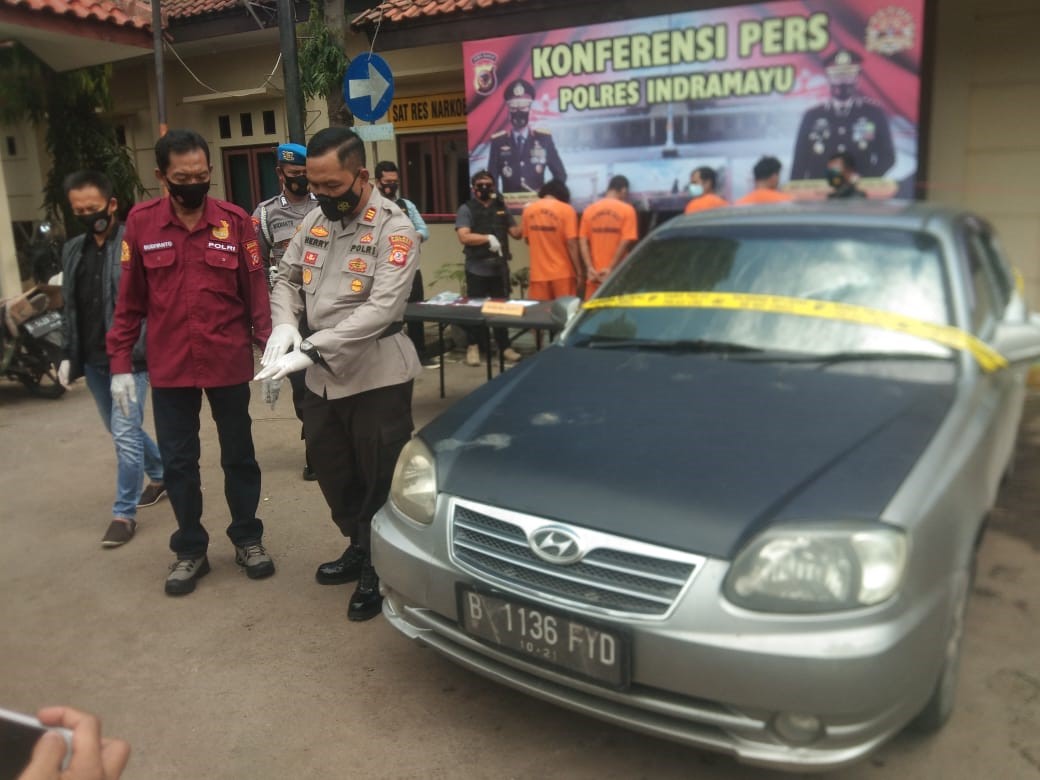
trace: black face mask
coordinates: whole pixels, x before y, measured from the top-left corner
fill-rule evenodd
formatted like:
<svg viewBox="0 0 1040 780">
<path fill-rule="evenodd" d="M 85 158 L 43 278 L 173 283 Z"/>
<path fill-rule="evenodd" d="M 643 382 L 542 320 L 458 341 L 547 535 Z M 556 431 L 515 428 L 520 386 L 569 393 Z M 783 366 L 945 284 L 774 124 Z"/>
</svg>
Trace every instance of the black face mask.
<svg viewBox="0 0 1040 780">
<path fill-rule="evenodd" d="M 397 196 L 399 185 L 395 182 L 391 183 L 380 184 L 380 189 L 383 195 L 388 199 L 395 200 Z"/>
<path fill-rule="evenodd" d="M 840 187 L 844 182 L 844 176 L 841 170 L 837 169 L 829 168 L 827 170 L 827 179 L 830 185 L 835 188 Z"/>
<path fill-rule="evenodd" d="M 476 185 L 474 189 L 477 198 L 482 201 L 487 201 L 491 199 L 493 191 L 493 186 L 488 184 Z"/>
<path fill-rule="evenodd" d="M 104 209 L 94 213 L 76 216 L 78 220 L 83 226 L 87 232 L 98 235 L 105 233 L 111 223 L 112 216 Z"/>
<path fill-rule="evenodd" d="M 357 208 L 361 199 L 361 195 L 353 190 L 353 186 L 357 178 L 357 173 L 346 191 L 340 196 L 317 195 L 317 199 L 325 217 L 330 220 L 338 220 L 350 216 Z"/>
<path fill-rule="evenodd" d="M 299 196 L 303 196 L 307 194 L 308 190 L 308 180 L 306 175 L 291 177 L 285 177 L 285 186 L 287 191 L 292 194 Z"/>
<path fill-rule="evenodd" d="M 175 200 L 183 207 L 189 210 L 194 210 L 200 208 L 210 188 L 210 182 L 186 184 L 175 184 L 167 180 L 167 187 L 171 197 Z"/>
<path fill-rule="evenodd" d="M 529 111 L 510 111 L 510 118 L 512 126 L 515 130 L 521 130 L 527 127 L 529 119 Z"/>
</svg>

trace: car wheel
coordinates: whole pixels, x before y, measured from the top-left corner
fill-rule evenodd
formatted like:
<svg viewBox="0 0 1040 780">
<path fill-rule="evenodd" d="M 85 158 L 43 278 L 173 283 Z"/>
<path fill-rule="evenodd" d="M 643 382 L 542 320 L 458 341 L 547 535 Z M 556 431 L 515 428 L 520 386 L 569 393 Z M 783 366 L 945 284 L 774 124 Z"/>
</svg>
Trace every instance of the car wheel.
<svg viewBox="0 0 1040 780">
<path fill-rule="evenodd" d="M 932 693 L 926 705 L 910 724 L 911 730 L 924 734 L 935 733 L 943 727 L 952 713 L 955 700 L 965 621 L 971 586 L 974 578 L 974 565 L 975 559 L 973 554 L 971 566 L 959 576 L 953 601 L 951 623 L 944 650 L 943 665 Z"/>
</svg>

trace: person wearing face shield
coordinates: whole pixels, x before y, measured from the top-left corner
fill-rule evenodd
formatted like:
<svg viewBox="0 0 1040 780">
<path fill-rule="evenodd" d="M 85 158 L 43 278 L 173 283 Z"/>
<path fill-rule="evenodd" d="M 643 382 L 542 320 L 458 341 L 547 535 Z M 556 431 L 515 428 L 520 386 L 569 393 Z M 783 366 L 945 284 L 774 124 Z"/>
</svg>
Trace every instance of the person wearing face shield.
<svg viewBox="0 0 1040 780">
<path fill-rule="evenodd" d="M 106 347 L 106 334 L 112 323 L 121 275 L 120 251 L 125 228 L 118 218 L 118 202 L 112 195 L 112 184 L 106 175 L 96 171 L 81 171 L 68 175 L 63 184 L 70 208 L 85 232 L 66 242 L 62 250 L 64 315 L 64 357 L 59 366 L 59 380 L 66 386 L 83 375 L 107 431 L 112 436 L 117 459 L 116 492 L 111 521 L 102 540 L 102 547 L 115 548 L 131 540 L 136 531 L 136 509 L 155 504 L 166 495 L 161 457 L 157 445 L 142 427 L 148 384 L 143 331 L 132 347 L 131 358 L 132 402 L 124 409 L 113 401 L 110 390 L 111 369 Z M 149 481 L 142 491 L 142 482 L 146 475 Z"/>
<path fill-rule="evenodd" d="M 827 161 L 827 178 L 832 190 L 828 195 L 828 199 L 850 199 L 865 198 L 867 194 L 857 187 L 858 176 L 855 158 L 849 154 L 845 152 L 836 154 Z"/>
<path fill-rule="evenodd" d="M 546 180 L 546 169 L 554 179 L 564 183 L 568 177 L 550 132 L 529 126 L 530 109 L 535 98 L 535 90 L 532 84 L 521 78 L 506 85 L 504 97 L 509 113 L 510 128 L 493 134 L 490 140 L 488 170 L 498 191 L 507 194 L 517 193 L 536 194 Z"/>
<path fill-rule="evenodd" d="M 356 621 L 372 619 L 382 611 L 379 579 L 371 559 L 371 521 L 388 497 L 396 460 L 412 433 L 411 400 L 414 380 L 422 371 L 416 351 L 404 331 L 404 314 L 419 258 L 419 238 L 409 217 L 371 182 L 362 139 L 347 127 L 329 127 L 314 134 L 307 146 L 307 175 L 320 207 L 307 215 L 283 256 L 272 296 L 273 331 L 256 380 L 276 379 L 305 368 L 304 427 L 308 454 L 333 521 L 350 543 L 339 558 L 320 564 L 314 577 L 323 586 L 358 582 L 348 602 L 347 618 Z M 311 334 L 304 340 L 295 325 L 304 315 Z"/>
<path fill-rule="evenodd" d="M 269 285 L 273 286 L 279 263 L 290 241 L 297 231 L 304 217 L 319 204 L 317 200 L 309 191 L 306 170 L 306 149 L 302 144 L 285 143 L 278 146 L 276 152 L 276 171 L 281 187 L 280 193 L 260 203 L 253 212 L 252 221 L 257 233 L 261 255 L 268 270 Z M 301 422 L 301 439 L 305 438 L 302 428 L 303 415 L 302 404 L 305 387 L 303 375 L 302 370 L 289 375 L 295 414 Z M 271 382 L 264 386 L 265 399 L 273 408 L 279 396 L 280 382 Z M 316 481 L 316 476 L 309 462 L 305 462 L 302 474 L 304 481 Z"/>
<path fill-rule="evenodd" d="M 264 264 L 250 216 L 236 205 L 209 196 L 211 169 L 208 144 L 192 130 L 171 130 L 155 144 L 156 176 L 169 194 L 137 205 L 129 214 L 121 248 L 122 277 L 112 326 L 106 337 L 111 368 L 111 393 L 116 403 L 128 409 L 132 404 L 132 351 L 145 317 L 149 319 L 146 339 L 155 424 L 168 493 L 178 526 L 169 543 L 176 558 L 165 581 L 165 592 L 173 597 L 190 593 L 210 568 L 207 556 L 209 536 L 202 523 L 199 432 L 202 395 L 206 395 L 218 434 L 225 495 L 231 519 L 226 532 L 234 548 L 236 562 L 252 580 L 267 577 L 276 569 L 262 542 L 264 527 L 257 515 L 262 477 L 255 456 L 249 411 L 254 345 L 264 348 L 271 334 L 271 312 Z"/>
<path fill-rule="evenodd" d="M 727 201 L 716 193 L 717 181 L 717 175 L 714 169 L 702 165 L 691 172 L 688 190 L 691 197 L 684 210 L 685 214 L 722 207 L 730 205 Z"/>
<path fill-rule="evenodd" d="M 860 94 L 857 86 L 862 68 L 862 58 L 854 52 L 840 49 L 825 59 L 824 69 L 830 85 L 831 99 L 808 110 L 803 117 L 796 138 L 790 179 L 827 179 L 827 162 L 836 154 L 845 153 L 854 154 L 859 162 L 860 174 L 867 177 L 882 177 L 895 163 L 895 153 L 889 120 L 881 106 Z"/>
</svg>

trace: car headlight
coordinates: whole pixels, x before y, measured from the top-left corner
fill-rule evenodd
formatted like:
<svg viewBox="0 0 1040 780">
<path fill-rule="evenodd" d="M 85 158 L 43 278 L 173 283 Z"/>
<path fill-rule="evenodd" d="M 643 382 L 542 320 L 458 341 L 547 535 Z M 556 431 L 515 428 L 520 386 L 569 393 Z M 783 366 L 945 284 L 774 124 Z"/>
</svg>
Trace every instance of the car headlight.
<svg viewBox="0 0 1040 780">
<path fill-rule="evenodd" d="M 396 507 L 407 516 L 417 522 L 428 524 L 433 521 L 437 491 L 437 486 L 435 462 L 433 455 L 421 439 L 414 437 L 404 446 L 395 466 L 390 493 L 390 497 Z"/>
<path fill-rule="evenodd" d="M 824 612 L 853 609 L 880 603 L 893 596 L 901 581 L 907 558 L 907 538 L 901 530 L 886 526 L 850 526 L 843 527 L 771 529 L 756 539 L 738 555 L 731 568 L 724 585 L 725 597 L 735 604 L 755 611 L 802 613 Z"/>
</svg>

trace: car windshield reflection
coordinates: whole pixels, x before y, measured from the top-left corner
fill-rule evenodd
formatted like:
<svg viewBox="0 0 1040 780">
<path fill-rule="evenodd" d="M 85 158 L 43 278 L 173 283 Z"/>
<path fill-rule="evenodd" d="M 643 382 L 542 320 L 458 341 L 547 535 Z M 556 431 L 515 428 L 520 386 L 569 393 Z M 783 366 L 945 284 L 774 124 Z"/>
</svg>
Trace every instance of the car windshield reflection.
<svg viewBox="0 0 1040 780">
<path fill-rule="evenodd" d="M 651 293 L 719 293 L 826 302 L 857 307 L 941 326 L 951 323 L 940 245 L 932 235 L 905 230 L 849 229 L 806 225 L 778 227 L 764 226 L 672 232 L 643 244 L 602 288 L 596 300 Z M 848 360 L 860 352 L 876 360 L 885 356 L 949 358 L 953 350 L 921 336 L 860 322 L 759 309 L 751 298 L 745 308 L 714 308 L 701 305 L 645 306 L 624 302 L 584 312 L 567 341 L 575 346 L 645 349 L 671 349 L 724 354 L 744 353 L 749 357 L 839 356 Z"/>
</svg>

